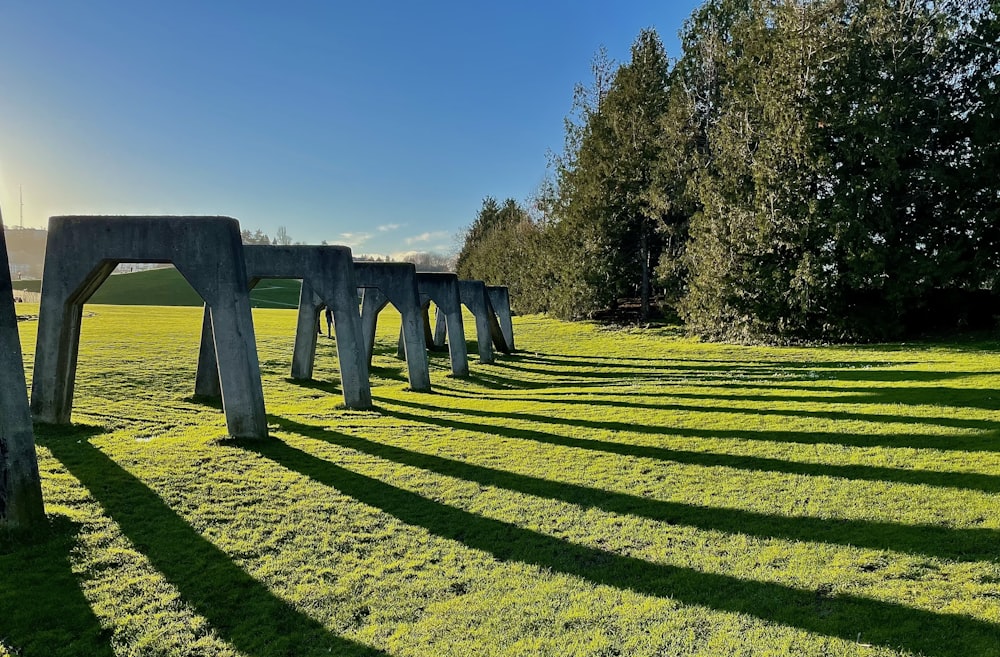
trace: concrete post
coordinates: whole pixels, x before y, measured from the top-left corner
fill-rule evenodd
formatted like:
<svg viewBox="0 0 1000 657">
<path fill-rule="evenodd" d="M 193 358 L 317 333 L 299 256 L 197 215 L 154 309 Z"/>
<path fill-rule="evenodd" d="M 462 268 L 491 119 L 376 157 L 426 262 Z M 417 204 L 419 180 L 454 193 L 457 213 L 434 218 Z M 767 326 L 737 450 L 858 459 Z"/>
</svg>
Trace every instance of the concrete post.
<svg viewBox="0 0 1000 657">
<path fill-rule="evenodd" d="M 222 400 L 230 436 L 249 438 L 267 437 L 267 425 L 238 224 L 237 220 L 224 217 L 65 216 L 51 218 L 49 223 L 30 409 L 38 421 L 62 424 L 70 422 L 83 306 L 119 262 L 172 262 L 196 292 L 205 300 L 214 331 Z"/>
<path fill-rule="evenodd" d="M 356 262 L 354 266 L 357 283 L 360 288 L 377 288 L 401 313 L 402 330 L 404 335 L 404 349 L 408 372 L 408 378 L 411 389 L 418 391 L 427 391 L 431 389 L 428 360 L 424 343 L 422 320 L 422 308 L 416 281 L 415 266 L 409 263 L 388 263 Z M 373 336 L 376 319 L 369 319 Z M 379 304 L 372 302 L 368 308 L 374 308 Z M 370 315 L 373 311 L 377 316 L 377 311 L 368 310 Z"/>
<path fill-rule="evenodd" d="M 244 249 L 246 279 L 243 287 L 248 290 L 264 278 L 295 278 L 303 280 L 300 298 L 291 373 L 295 379 L 309 379 L 312 375 L 317 335 L 316 327 L 320 309 L 326 307 L 331 308 L 333 316 L 344 401 L 347 408 L 366 409 L 372 405 L 368 371 L 364 358 L 360 318 L 350 249 L 342 246 L 281 246 L 247 245 Z M 197 380 L 203 380 L 201 370 Z M 203 345 L 208 344 L 203 336 Z"/>
<path fill-rule="evenodd" d="M 487 286 L 487 292 L 497 320 L 502 339 L 501 344 L 494 344 L 505 353 L 511 353 L 515 351 L 511 309 L 510 304 L 509 289 L 505 286 Z"/>
<path fill-rule="evenodd" d="M 435 273 L 419 272 L 417 276 L 417 283 L 423 307 L 424 338 L 429 347 L 444 347 L 446 343 L 445 336 L 450 337 L 447 341 L 453 376 L 463 377 L 469 374 L 468 359 L 462 314 L 462 304 L 457 275 L 450 273 Z M 437 324 L 432 336 L 428 312 L 431 301 L 437 306 L 436 320 Z"/>
<path fill-rule="evenodd" d="M 480 281 L 459 280 L 459 289 L 462 303 L 470 310 L 475 317 L 478 349 L 480 361 L 484 363 L 494 363 L 494 354 L 492 346 L 491 317 L 495 323 L 495 317 L 487 293 L 485 283 Z"/>
<path fill-rule="evenodd" d="M 367 361 L 370 367 L 373 354 L 378 317 L 383 308 L 389 303 L 389 299 L 379 288 L 367 287 L 362 289 L 361 315 L 362 331 L 366 349 Z M 398 357 L 405 358 L 405 347 L 402 354 L 397 353 Z"/>
<path fill-rule="evenodd" d="M 0 527 L 32 527 L 44 524 L 45 516 L 33 432 L 31 415 L 29 409 L 24 372 L 2 217 L 0 217 Z"/>
<path fill-rule="evenodd" d="M 320 318 L 321 311 L 325 308 L 325 304 L 313 288 L 309 280 L 303 278 L 301 285 L 291 370 L 291 378 L 298 380 L 311 380 L 313 376 L 318 333 L 315 329 Z"/>
</svg>

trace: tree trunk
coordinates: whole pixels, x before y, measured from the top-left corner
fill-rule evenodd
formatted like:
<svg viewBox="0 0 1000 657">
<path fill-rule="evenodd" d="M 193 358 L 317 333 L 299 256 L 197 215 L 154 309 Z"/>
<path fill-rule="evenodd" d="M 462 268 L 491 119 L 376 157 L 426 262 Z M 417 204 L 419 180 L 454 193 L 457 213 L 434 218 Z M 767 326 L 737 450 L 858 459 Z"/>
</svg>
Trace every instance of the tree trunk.
<svg viewBox="0 0 1000 657">
<path fill-rule="evenodd" d="M 650 297 L 649 247 L 648 228 L 644 222 L 640 232 L 640 253 L 642 273 L 641 292 L 641 317 L 642 321 L 647 321 L 649 314 Z"/>
</svg>

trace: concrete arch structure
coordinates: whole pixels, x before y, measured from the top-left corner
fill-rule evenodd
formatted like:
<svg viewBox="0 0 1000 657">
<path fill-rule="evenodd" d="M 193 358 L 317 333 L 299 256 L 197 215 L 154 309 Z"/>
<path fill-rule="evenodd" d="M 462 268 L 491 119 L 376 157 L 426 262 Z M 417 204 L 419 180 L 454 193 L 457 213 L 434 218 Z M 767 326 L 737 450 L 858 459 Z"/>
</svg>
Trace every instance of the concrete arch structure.
<svg viewBox="0 0 1000 657">
<path fill-rule="evenodd" d="M 452 273 L 417 272 L 416 276 L 423 314 L 425 341 L 428 349 L 441 348 L 445 347 L 445 330 L 438 336 L 432 335 L 429 318 L 429 305 L 432 301 L 437 307 L 437 314 L 446 327 L 447 335 L 451 336 L 447 343 L 453 376 L 463 377 L 469 374 L 467 349 L 465 339 L 460 294 L 457 275 Z M 399 348 L 403 347 L 403 335 L 401 330 Z"/>
<path fill-rule="evenodd" d="M 0 527 L 32 527 L 44 523 L 45 517 L 31 416 L 29 408 L 25 378 L 3 224 L 0 216 Z"/>
<path fill-rule="evenodd" d="M 214 332 L 214 350 L 219 354 L 217 371 L 229 435 L 242 438 L 263 438 L 268 434 L 238 221 L 228 217 L 160 216 L 63 216 L 50 218 L 46 250 L 30 408 L 38 421 L 59 424 L 69 423 L 71 417 L 83 306 L 120 262 L 172 263 L 205 302 Z"/>
<path fill-rule="evenodd" d="M 508 354 L 515 351 L 514 338 L 509 292 L 509 288 L 505 286 L 486 286 L 488 296 L 500 330 L 501 344 L 497 344 L 496 336 L 494 333 L 494 342 L 498 349 Z"/>
<path fill-rule="evenodd" d="M 354 269 L 358 287 L 362 289 L 361 317 L 366 359 L 370 364 L 373 353 L 378 314 L 391 302 L 401 314 L 404 351 L 410 388 L 417 391 L 429 391 L 431 387 L 426 347 L 424 312 L 419 293 L 414 265 L 407 263 L 389 263 L 355 262 Z"/>
<path fill-rule="evenodd" d="M 484 281 L 460 280 L 458 282 L 461 303 L 467 307 L 475 318 L 479 360 L 484 363 L 494 363 L 493 343 L 496 339 L 503 340 L 488 294 Z M 437 317 L 434 335 L 435 343 L 442 341 L 447 330 L 446 318 L 439 314 Z"/>
<path fill-rule="evenodd" d="M 291 371 L 292 378 L 302 380 L 312 379 L 317 339 L 316 327 L 320 312 L 328 307 L 333 313 L 344 403 L 349 408 L 366 409 L 372 406 L 368 367 L 362 355 L 362 335 L 351 249 L 343 246 L 284 246 L 248 245 L 243 248 L 246 272 L 245 287 L 249 292 L 261 279 L 274 278 L 302 279 Z M 212 327 L 206 311 L 203 327 L 195 394 L 212 397 L 219 394 Z"/>
</svg>

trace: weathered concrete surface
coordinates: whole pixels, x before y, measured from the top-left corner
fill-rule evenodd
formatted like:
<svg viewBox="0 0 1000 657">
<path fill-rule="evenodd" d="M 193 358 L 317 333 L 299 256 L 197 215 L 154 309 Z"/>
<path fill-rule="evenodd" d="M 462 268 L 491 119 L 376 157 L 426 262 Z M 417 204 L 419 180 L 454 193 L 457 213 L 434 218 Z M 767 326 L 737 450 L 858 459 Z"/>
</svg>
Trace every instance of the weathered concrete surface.
<svg viewBox="0 0 1000 657">
<path fill-rule="evenodd" d="M 50 218 L 46 250 L 31 401 L 31 409 L 37 421 L 61 424 L 70 422 L 83 306 L 120 262 L 172 262 L 196 292 L 205 300 L 214 333 L 222 398 L 229 434 L 235 437 L 260 438 L 268 434 L 238 221 L 225 217 L 129 216 L 66 216 Z"/>
<path fill-rule="evenodd" d="M 0 216 L 0 527 L 29 527 L 41 525 L 45 520 L 44 508 L 33 433 L 32 420 L 29 408 L 17 322 L 14 306 L 8 259 L 2 220 Z"/>
<path fill-rule="evenodd" d="M 332 310 L 344 402 L 347 407 L 357 409 L 371 408 L 372 402 L 367 364 L 363 356 L 363 339 L 357 303 L 356 285 L 350 248 L 342 246 L 282 246 L 246 245 L 244 249 L 246 272 L 245 286 L 250 290 L 263 278 L 293 278 L 302 280 L 291 372 L 292 379 L 308 380 L 312 378 L 317 339 L 317 323 L 323 308 Z M 195 394 L 207 396 L 218 396 L 218 380 L 213 375 L 214 352 L 210 326 L 206 316 L 203 327 Z"/>
<path fill-rule="evenodd" d="M 494 334 L 494 344 L 502 351 L 509 354 L 515 351 L 511 309 L 510 304 L 509 289 L 505 286 L 487 286 L 487 291 L 500 331 L 499 344 Z"/>
<path fill-rule="evenodd" d="M 423 310 L 417 285 L 415 266 L 409 263 L 388 263 L 356 262 L 353 266 L 358 287 L 363 289 L 361 312 L 366 358 L 371 363 L 378 315 L 388 303 L 392 303 L 401 314 L 404 354 L 407 365 L 410 388 L 417 391 L 427 391 L 431 389 L 424 333 Z"/>
<path fill-rule="evenodd" d="M 494 363 L 494 354 L 491 341 L 493 336 L 491 331 L 496 323 L 496 318 L 489 299 L 485 283 L 481 281 L 459 280 L 459 289 L 461 301 L 472 313 L 475 318 L 479 358 L 482 363 Z M 499 332 L 498 325 L 495 330 Z"/>
<path fill-rule="evenodd" d="M 416 276 L 423 312 L 425 342 L 428 348 L 442 348 L 446 345 L 445 337 L 447 333 L 448 338 L 447 343 L 453 375 L 463 377 L 469 374 L 468 359 L 462 314 L 461 301 L 457 275 L 450 273 L 432 273 L 418 272 Z M 437 317 L 442 326 L 439 335 L 432 335 L 428 313 L 430 301 L 437 305 Z"/>
</svg>

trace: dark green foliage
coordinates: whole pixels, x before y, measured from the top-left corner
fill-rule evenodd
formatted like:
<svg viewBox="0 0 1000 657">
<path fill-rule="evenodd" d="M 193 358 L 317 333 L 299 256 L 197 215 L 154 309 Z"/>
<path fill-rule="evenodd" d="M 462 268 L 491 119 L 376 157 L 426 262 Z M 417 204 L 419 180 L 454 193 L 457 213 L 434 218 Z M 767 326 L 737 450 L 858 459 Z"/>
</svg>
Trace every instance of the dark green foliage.
<svg viewBox="0 0 1000 657">
<path fill-rule="evenodd" d="M 676 308 L 690 331 L 705 338 L 735 340 L 869 340 L 995 324 L 1000 312 L 1000 118 L 1000 2 L 981 0 L 921 3 L 886 0 L 709 0 L 690 17 L 682 34 L 683 55 L 671 70 L 655 31 L 643 31 L 633 46 L 630 62 L 616 68 L 601 52 L 594 63 L 594 86 L 577 88 L 563 155 L 554 158 L 555 182 L 544 198 L 546 222 L 539 223 L 541 262 L 514 261 L 515 268 L 542 269 L 525 278 L 550 286 L 538 307 L 563 317 L 589 317 L 629 297 L 641 299 L 645 317 L 653 285 L 665 304 Z"/>
<path fill-rule="evenodd" d="M 662 161 L 661 122 L 668 110 L 669 88 L 669 62 L 658 36 L 654 30 L 643 30 L 633 45 L 630 62 L 617 68 L 606 90 L 602 86 L 608 67 L 599 60 L 595 68 L 595 88 L 591 94 L 577 94 L 584 122 L 568 134 L 565 155 L 557 163 L 558 180 L 556 214 L 560 229 L 576 237 L 579 248 L 572 251 L 591 307 L 581 309 L 581 315 L 614 304 L 620 297 L 641 297 L 644 315 L 648 313 L 652 269 L 656 264 L 663 244 L 659 231 L 670 223 L 662 188 L 657 185 L 657 163 Z"/>
<path fill-rule="evenodd" d="M 457 274 L 464 279 L 482 280 L 491 285 L 505 285 L 510 288 L 512 311 L 519 313 L 539 312 L 548 309 L 547 290 L 553 289 L 550 277 L 542 274 L 547 262 L 542 246 L 542 229 L 531 218 L 526 210 L 513 199 L 508 199 L 500 206 L 493 197 L 486 197 L 476 220 L 468 230 L 456 264 Z"/>
<path fill-rule="evenodd" d="M 984 47 L 997 19 L 982 3 L 894 3 L 877 0 L 851 1 L 708 3 L 689 22 L 685 35 L 685 56 L 676 73 L 685 80 L 691 124 L 697 131 L 699 171 L 692 179 L 699 206 L 692 220 L 689 290 L 681 305 L 690 329 L 704 336 L 731 339 L 879 339 L 927 330 L 925 318 L 956 307 L 955 298 L 972 299 L 976 290 L 995 286 L 997 249 L 990 235 L 998 207 L 995 169 L 988 169 L 986 138 L 976 141 L 973 133 L 995 134 L 997 49 Z M 964 306 L 948 328 L 961 328 L 959 317 L 974 309 Z"/>
</svg>

